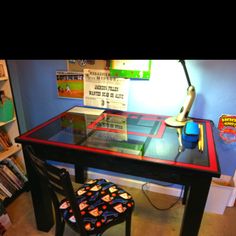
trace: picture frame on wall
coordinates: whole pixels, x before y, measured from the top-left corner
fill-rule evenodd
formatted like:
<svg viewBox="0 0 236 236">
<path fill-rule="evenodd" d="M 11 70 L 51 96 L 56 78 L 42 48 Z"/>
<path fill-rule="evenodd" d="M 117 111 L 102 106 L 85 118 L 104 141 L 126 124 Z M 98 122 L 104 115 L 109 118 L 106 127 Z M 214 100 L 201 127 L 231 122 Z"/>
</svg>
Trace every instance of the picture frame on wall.
<svg viewBox="0 0 236 236">
<path fill-rule="evenodd" d="M 56 80 L 58 97 L 65 98 L 72 98 L 83 99 L 84 93 L 83 74 L 83 72 L 67 71 L 57 71 L 56 74 Z"/>
</svg>

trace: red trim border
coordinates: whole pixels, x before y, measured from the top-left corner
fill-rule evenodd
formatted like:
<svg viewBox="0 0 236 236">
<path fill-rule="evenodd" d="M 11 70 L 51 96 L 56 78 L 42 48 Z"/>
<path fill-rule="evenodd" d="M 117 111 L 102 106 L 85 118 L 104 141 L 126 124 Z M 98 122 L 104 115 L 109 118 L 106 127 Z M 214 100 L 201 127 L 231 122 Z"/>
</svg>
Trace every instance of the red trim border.
<svg viewBox="0 0 236 236">
<path fill-rule="evenodd" d="M 20 140 L 34 142 L 42 144 L 53 145 L 79 150 L 88 151 L 107 155 L 111 155 L 128 158 L 139 160 L 155 162 L 156 163 L 161 163 L 180 167 L 184 167 L 198 170 L 215 172 L 219 172 L 217 160 L 217 156 L 215 148 L 213 135 L 210 120 L 202 120 L 198 122 L 205 122 L 208 152 L 209 160 L 209 166 L 202 166 L 194 164 L 177 162 L 168 160 L 164 160 L 156 158 L 153 158 L 145 156 L 138 156 L 138 155 L 122 153 L 114 151 L 104 150 L 96 148 L 77 145 L 71 144 L 61 143 L 53 141 L 40 140 L 35 138 L 27 137 L 41 128 L 47 125 L 63 116 L 66 112 L 59 115 L 36 127 L 20 136 Z M 143 133 L 133 132 L 128 132 L 128 134 L 133 134 L 143 136 L 153 137 L 157 138 L 161 138 L 163 134 L 166 127 L 165 122 L 162 120 L 158 131 L 156 135 L 148 135 Z M 87 127 L 94 129 L 95 125 L 104 118 L 105 114 L 102 114 L 95 122 Z M 105 129 L 96 127 L 96 129 L 100 130 L 104 130 L 114 132 L 118 132 L 119 131 L 111 129 L 103 128 Z"/>
</svg>

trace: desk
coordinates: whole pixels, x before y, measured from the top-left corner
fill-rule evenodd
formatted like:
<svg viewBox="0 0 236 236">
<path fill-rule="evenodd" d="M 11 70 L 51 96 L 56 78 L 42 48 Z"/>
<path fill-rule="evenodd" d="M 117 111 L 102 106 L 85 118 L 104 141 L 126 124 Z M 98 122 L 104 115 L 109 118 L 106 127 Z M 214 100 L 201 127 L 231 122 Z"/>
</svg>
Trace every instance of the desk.
<svg viewBox="0 0 236 236">
<path fill-rule="evenodd" d="M 41 159 L 48 160 L 52 160 L 75 164 L 79 181 L 83 181 L 86 168 L 90 167 L 122 173 L 151 179 L 158 180 L 180 184 L 187 186 L 188 190 L 186 194 L 184 215 L 183 216 L 180 235 L 185 236 L 193 236 L 198 235 L 212 177 L 220 177 L 220 170 L 217 155 L 215 148 L 211 121 L 202 119 L 193 119 L 197 122 L 202 124 L 204 129 L 204 151 L 200 152 L 197 147 L 192 149 L 184 148 L 180 148 L 181 143 L 176 128 L 166 126 L 164 121 L 166 116 L 159 115 L 117 111 L 113 110 L 103 110 L 99 111 L 89 108 L 81 111 L 81 108 L 75 107 L 71 110 L 66 111 L 16 138 L 16 142 L 20 143 L 24 146 L 30 144 Z M 27 153 L 24 152 L 25 163 L 30 183 L 33 203 L 37 226 L 39 230 L 48 231 L 53 226 L 53 221 L 50 202 L 46 187 L 41 185 L 29 163 Z"/>
</svg>

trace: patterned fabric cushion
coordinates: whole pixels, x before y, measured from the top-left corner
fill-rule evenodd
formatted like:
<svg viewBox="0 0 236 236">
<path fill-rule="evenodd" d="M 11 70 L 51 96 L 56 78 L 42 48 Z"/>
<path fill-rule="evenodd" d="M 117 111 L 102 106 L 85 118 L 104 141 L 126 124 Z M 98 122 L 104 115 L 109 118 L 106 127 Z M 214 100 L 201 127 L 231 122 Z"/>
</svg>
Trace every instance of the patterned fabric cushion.
<svg viewBox="0 0 236 236">
<path fill-rule="evenodd" d="M 108 224 L 113 221 L 118 217 L 125 214 L 134 208 L 134 202 L 131 195 L 115 184 L 104 179 L 94 179 L 88 181 L 80 188 L 76 191 L 77 199 L 77 203 L 81 212 L 86 230 L 91 232 L 95 230 Z M 70 224 L 75 224 L 75 219 L 66 198 L 61 201 L 60 209 L 62 213 L 64 219 Z"/>
</svg>

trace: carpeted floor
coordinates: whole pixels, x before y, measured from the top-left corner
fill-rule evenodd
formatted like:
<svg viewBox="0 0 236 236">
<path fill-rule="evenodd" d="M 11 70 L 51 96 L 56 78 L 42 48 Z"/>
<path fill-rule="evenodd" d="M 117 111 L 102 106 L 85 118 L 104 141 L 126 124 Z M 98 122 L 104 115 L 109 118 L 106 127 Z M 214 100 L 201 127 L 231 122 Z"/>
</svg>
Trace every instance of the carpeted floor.
<svg viewBox="0 0 236 236">
<path fill-rule="evenodd" d="M 156 210 L 148 201 L 141 190 L 134 188 L 124 187 L 134 198 L 136 204 L 132 220 L 132 229 L 131 236 L 178 236 L 179 234 L 184 208 L 180 200 L 175 206 L 168 210 L 164 211 Z M 12 222 L 12 225 L 3 236 L 49 236 L 54 235 L 54 227 L 47 233 L 38 231 L 36 228 L 35 220 L 33 212 L 30 192 L 24 192 L 13 202 L 6 208 Z M 225 211 L 224 215 L 205 213 L 202 222 L 199 234 L 199 236 L 236 236 L 236 207 L 228 207 Z M 176 197 L 150 192 L 148 194 L 154 204 L 161 208 L 167 208 L 178 199 Z M 108 230 L 102 235 L 106 236 L 125 236 L 125 224 L 119 224 L 121 225 L 114 226 Z M 76 234 L 66 225 L 64 236 L 71 236 Z"/>
</svg>

